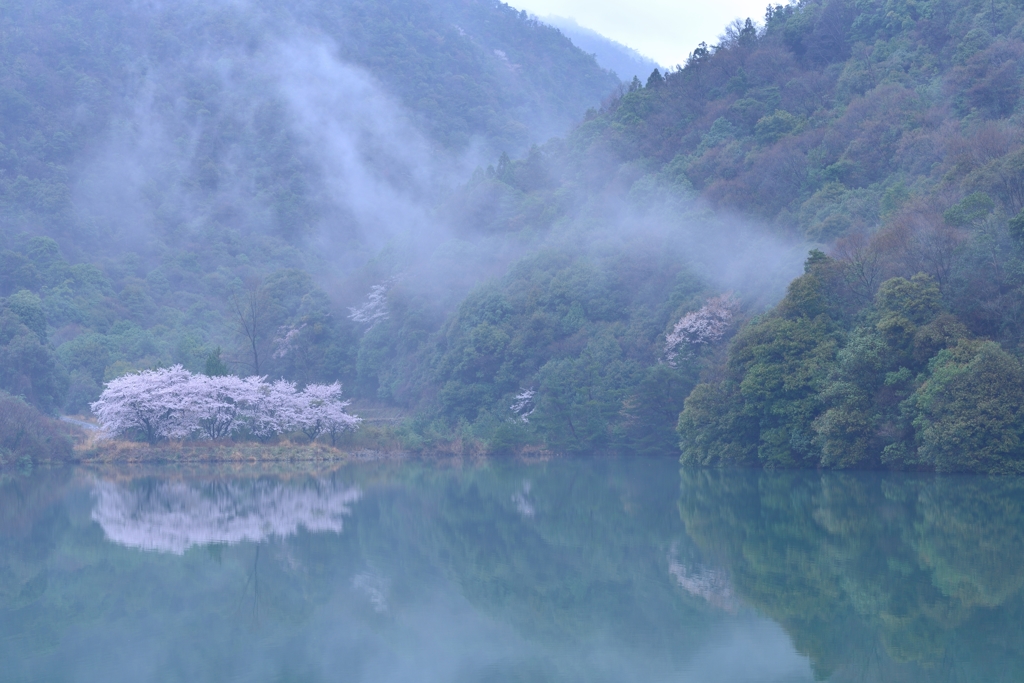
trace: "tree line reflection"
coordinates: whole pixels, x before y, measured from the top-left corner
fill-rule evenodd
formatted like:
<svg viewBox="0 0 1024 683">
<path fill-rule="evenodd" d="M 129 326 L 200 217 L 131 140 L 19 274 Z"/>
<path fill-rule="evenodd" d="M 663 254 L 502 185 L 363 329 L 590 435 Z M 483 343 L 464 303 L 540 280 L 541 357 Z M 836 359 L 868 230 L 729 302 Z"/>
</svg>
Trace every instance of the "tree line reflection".
<svg viewBox="0 0 1024 683">
<path fill-rule="evenodd" d="M 185 480 L 151 477 L 129 480 L 89 478 L 87 491 L 50 475 L 0 484 L 0 616 L 8 620 L 9 644 L 73 631 L 77 623 L 113 623 L 130 607 L 164 625 L 187 603 L 206 639 L 226 639 L 240 615 L 267 632 L 319 638 L 314 623 L 323 605 L 334 604 L 324 634 L 390 639 L 448 629 L 467 639 L 476 627 L 437 621 L 438 605 L 452 615 L 470 605 L 474 617 L 509 629 L 538 662 L 578 672 L 580 681 L 593 672 L 582 663 L 598 637 L 628 666 L 643 668 L 651 679 L 692 668 L 703 654 L 751 648 L 744 658 L 775 657 L 780 680 L 810 662 L 817 679 L 833 681 L 893 680 L 898 681 L 1024 680 L 1024 481 L 1012 478 L 948 477 L 889 474 L 681 470 L 672 462 L 569 460 L 536 464 L 504 463 L 452 469 L 410 464 L 375 471 L 355 468 L 324 477 Z M 724 634 L 760 632 L 763 616 L 776 623 L 774 641 L 729 641 Z"/>
<path fill-rule="evenodd" d="M 867 474 L 770 473 L 682 470 L 679 510 L 689 536 L 727 571 L 740 599 L 785 626 L 800 651 L 810 656 L 819 678 L 862 680 L 900 671 L 914 680 L 1024 680 L 1024 636 L 1019 623 L 1024 610 L 1024 480 L 1017 478 L 952 477 Z"/>
</svg>

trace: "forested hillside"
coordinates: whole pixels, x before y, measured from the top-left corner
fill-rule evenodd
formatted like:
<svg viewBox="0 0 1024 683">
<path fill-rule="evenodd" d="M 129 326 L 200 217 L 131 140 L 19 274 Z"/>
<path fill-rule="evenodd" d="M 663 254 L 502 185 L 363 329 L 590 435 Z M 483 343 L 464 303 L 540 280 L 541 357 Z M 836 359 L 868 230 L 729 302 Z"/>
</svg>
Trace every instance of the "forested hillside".
<svg viewBox="0 0 1024 683">
<path fill-rule="evenodd" d="M 505 6 L 476 3 L 303 5 L 279 17 L 268 5 L 182 5 L 134 34 L 145 51 L 115 39 L 106 6 L 53 6 L 68 20 L 31 23 L 37 4 L 1 15 L 23 51 L 4 63 L 4 187 L 3 353 L 35 358 L 35 364 L 5 361 L 5 384 L 49 410 L 83 410 L 104 382 L 127 371 L 180 362 L 195 373 L 225 360 L 234 372 L 283 376 L 300 384 L 343 380 L 347 394 L 397 407 L 411 416 L 399 430 L 408 447 L 492 450 L 679 452 L 688 463 L 802 467 L 867 467 L 1015 471 L 1024 463 L 1024 373 L 1019 342 L 1024 308 L 1024 151 L 1020 89 L 1024 52 L 1024 8 L 1009 2 L 802 0 L 728 27 L 719 45 L 697 45 L 684 67 L 622 87 L 556 32 Z M 240 336 L 232 314 L 240 300 L 258 301 L 266 315 L 259 342 Z M 43 55 L 24 31 L 29 24 L 70 35 L 61 54 Z M 564 137 L 539 142 L 576 111 L 585 118 Z M 468 177 L 475 149 L 494 161 Z"/>
<path fill-rule="evenodd" d="M 233 371 L 285 374 L 300 380 L 349 378 L 355 352 L 343 305 L 361 297 L 336 284 L 329 298 L 322 288 L 348 278 L 387 241 L 403 235 L 444 232 L 429 217 L 432 197 L 466 176 L 465 166 L 561 133 L 616 88 L 618 81 L 556 31 L 498 2 L 274 2 L 148 3 L 77 0 L 62 2 L 6 2 L 0 9 L 0 295 L 0 384 L 46 411 L 85 412 L 104 382 L 127 371 L 176 363 L 201 371 L 220 346 Z M 298 352 L 258 367 L 239 354 L 232 300 L 250 281 L 258 281 L 268 303 L 266 344 L 296 328 L 289 342 Z"/>
<path fill-rule="evenodd" d="M 826 244 L 829 256 L 815 251 L 779 306 L 744 329 L 732 343 L 722 374 L 699 386 L 690 397 L 679 424 L 685 462 L 762 464 L 767 466 L 884 467 L 1018 472 L 1024 462 L 1024 374 L 1020 362 L 1024 208 L 1020 92 L 1023 23 L 1021 8 L 1012 3 L 829 3 L 770 10 L 763 38 L 737 31 L 734 48 L 718 52 L 693 71 L 690 88 L 737 88 L 735 78 L 748 78 L 748 86 L 712 100 L 704 119 L 708 132 L 686 157 L 686 176 L 711 204 L 740 208 Z M 773 81 L 758 92 L 752 60 L 775 63 Z M 641 137 L 653 150 L 673 143 L 648 134 Z M 744 122 L 741 110 L 764 107 Z"/>
<path fill-rule="evenodd" d="M 619 84 L 557 31 L 497 2 L 358 2 L 192 2 L 161 4 L 76 0 L 72 2 L 7 2 L 0 16 L 0 117 L 0 208 L 7 240 L 20 233 L 56 238 L 68 258 L 85 261 L 113 251 L 105 240 L 117 239 L 116 252 L 166 246 L 188 232 L 232 230 L 243 240 L 274 238 L 291 246 L 327 223 L 350 239 L 362 217 L 350 198 L 337 199 L 336 181 L 359 175 L 394 192 L 431 191 L 462 173 L 458 166 L 507 151 L 513 154 L 566 129 Z"/>
<path fill-rule="evenodd" d="M 690 311 L 698 314 L 701 294 L 664 317 L 661 332 L 644 337 L 645 365 L 652 372 L 701 372 L 702 377 L 679 422 L 684 462 L 782 467 L 881 467 L 996 471 L 1017 470 L 1024 456 L 1024 378 L 1020 367 L 1021 246 L 1024 173 L 1019 91 L 1024 29 L 1022 9 L 1011 3 L 858 3 L 835 1 L 769 7 L 763 25 L 743 21 L 728 28 L 720 46 L 698 46 L 684 68 L 667 74 L 654 73 L 561 140 L 470 184 L 461 200 L 476 224 L 502 231 L 586 221 L 592 226 L 610 222 L 594 205 L 666 206 L 665 191 L 692 198 L 683 205 L 746 218 L 761 232 L 818 245 L 781 304 L 743 326 L 729 345 L 703 344 L 686 359 L 669 363 L 665 349 Z M 630 378 L 606 405 L 602 429 L 631 423 L 644 381 Z M 608 380 L 596 371 L 571 381 L 576 403 L 596 412 Z M 703 278 L 704 291 L 734 289 L 750 314 L 761 312 L 749 299 L 752 289 Z M 711 259 L 713 272 L 746 247 L 746 239 L 733 239 Z M 722 230 L 700 218 L 695 234 L 705 246 Z M 587 412 L 562 408 L 562 423 L 568 431 Z M 767 249 L 758 263 L 738 260 L 759 271 L 779 263 Z M 538 397 L 555 393 L 537 374 Z M 610 221 L 623 233 L 637 228 L 617 218 Z M 661 395 L 657 406 L 680 405 Z M 697 256 L 689 272 L 710 259 Z M 645 291 L 633 280 L 623 290 Z"/>
</svg>

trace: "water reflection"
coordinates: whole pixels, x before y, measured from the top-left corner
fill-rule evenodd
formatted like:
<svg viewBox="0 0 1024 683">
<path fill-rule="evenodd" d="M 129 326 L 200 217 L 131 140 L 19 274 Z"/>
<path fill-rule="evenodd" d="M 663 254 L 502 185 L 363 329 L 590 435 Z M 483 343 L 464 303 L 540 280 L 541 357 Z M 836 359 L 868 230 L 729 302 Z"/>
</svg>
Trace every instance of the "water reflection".
<svg viewBox="0 0 1024 683">
<path fill-rule="evenodd" d="M 388 598 L 387 596 L 390 582 L 385 578 L 370 571 L 365 571 L 357 574 L 353 579 L 352 583 L 353 587 L 361 592 L 366 596 L 376 612 L 380 613 L 384 613 L 388 611 Z"/>
<path fill-rule="evenodd" d="M 0 485 L 0 679 L 104 681 L 166 680 L 219 681 L 724 681 L 1024 681 L 1024 482 L 1012 479 L 918 477 L 901 475 L 679 471 L 674 461 L 583 459 L 531 464 L 497 463 L 461 468 L 426 464 L 354 465 L 323 477 L 60 478 L 46 473 Z"/>
<path fill-rule="evenodd" d="M 787 628 L 798 649 L 810 656 L 818 678 L 834 680 L 868 680 L 890 677 L 909 680 L 1024 680 L 1024 632 L 1020 620 L 1024 610 L 1024 480 L 1013 478 L 950 477 L 858 474 L 756 473 L 682 471 L 680 511 L 690 537 L 728 571 L 738 596 Z"/>
<path fill-rule="evenodd" d="M 731 612 L 736 612 L 740 604 L 735 597 L 730 581 L 726 572 L 722 569 L 697 565 L 686 565 L 676 559 L 676 549 L 674 545 L 672 550 L 668 555 L 668 572 L 682 589 L 688 593 L 704 600 L 710 605 Z"/>
<path fill-rule="evenodd" d="M 341 485 L 331 480 L 311 480 L 297 486 L 266 479 L 232 482 L 191 483 L 180 481 L 117 482 L 97 479 L 93 487 L 94 506 L 90 517 L 100 525 L 109 540 L 123 546 L 179 554 L 193 546 L 221 543 L 259 542 L 273 537 L 282 538 L 295 534 L 300 527 L 312 532 L 342 532 L 343 518 L 351 513 L 351 505 L 363 495 L 358 487 Z"/>
</svg>

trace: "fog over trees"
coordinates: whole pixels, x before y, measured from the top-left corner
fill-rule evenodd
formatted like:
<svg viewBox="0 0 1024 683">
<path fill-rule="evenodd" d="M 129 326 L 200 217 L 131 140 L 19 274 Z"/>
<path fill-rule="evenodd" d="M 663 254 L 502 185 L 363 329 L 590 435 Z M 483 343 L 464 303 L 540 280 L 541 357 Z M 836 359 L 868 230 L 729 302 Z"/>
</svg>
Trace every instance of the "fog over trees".
<svg viewBox="0 0 1024 683">
<path fill-rule="evenodd" d="M 1024 297 L 1024 137 L 1020 136 L 1024 13 L 1011 1 L 931 0 L 911 5 L 843 0 L 800 0 L 726 27 L 720 39 L 696 46 L 684 66 L 621 84 L 557 30 L 497 1 L 425 2 L 178 3 L 172 6 L 78 0 L 65 4 L 10 3 L 0 20 L 9 37 L 0 56 L 0 387 L 48 413 L 84 414 L 116 378 L 161 367 L 197 374 L 215 357 L 234 375 L 265 376 L 300 388 L 344 382 L 349 398 L 403 414 L 395 436 L 410 450 L 680 453 L 687 463 L 811 467 L 1016 471 L 1024 460 L 1024 386 L 1020 369 Z M 215 421 L 195 433 L 220 434 Z"/>
</svg>

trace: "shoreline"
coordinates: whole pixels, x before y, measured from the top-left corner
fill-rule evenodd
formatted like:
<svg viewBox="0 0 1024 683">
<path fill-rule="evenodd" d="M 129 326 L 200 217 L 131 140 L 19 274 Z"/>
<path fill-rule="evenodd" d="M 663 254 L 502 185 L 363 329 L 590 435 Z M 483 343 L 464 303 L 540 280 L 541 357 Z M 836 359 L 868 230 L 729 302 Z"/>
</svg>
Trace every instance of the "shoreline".
<svg viewBox="0 0 1024 683">
<path fill-rule="evenodd" d="M 74 463 L 82 465 L 153 464 L 229 463 L 244 464 L 267 463 L 338 463 L 352 461 L 372 461 L 406 459 L 410 454 L 403 451 L 360 447 L 354 448 L 340 448 L 318 443 L 308 444 L 294 444 L 287 441 L 269 444 L 246 442 L 237 443 L 233 442 L 196 444 L 182 443 L 164 443 L 153 445 L 135 442 L 115 441 L 104 441 L 76 449 Z"/>
</svg>

